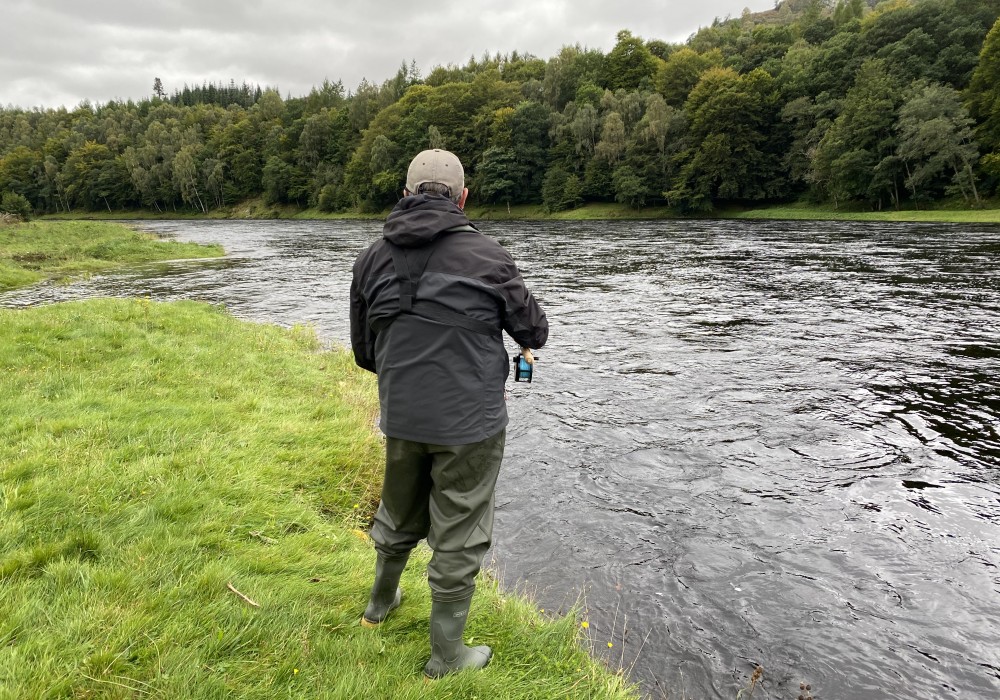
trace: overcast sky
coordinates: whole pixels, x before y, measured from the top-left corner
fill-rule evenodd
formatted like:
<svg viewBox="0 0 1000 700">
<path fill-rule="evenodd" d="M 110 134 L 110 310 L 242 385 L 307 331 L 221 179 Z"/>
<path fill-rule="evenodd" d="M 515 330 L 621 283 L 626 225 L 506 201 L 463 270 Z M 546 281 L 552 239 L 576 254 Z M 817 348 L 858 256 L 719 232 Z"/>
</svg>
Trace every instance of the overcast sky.
<svg viewBox="0 0 1000 700">
<path fill-rule="evenodd" d="M 694 3 L 647 0 L 513 0 L 485 3 L 453 1 L 410 2 L 367 0 L 158 0 L 0 0 L 0 104 L 33 107 L 75 106 L 84 99 L 99 102 L 150 96 L 154 77 L 160 77 L 168 94 L 188 83 L 241 81 L 279 87 L 283 95 L 301 96 L 327 78 L 353 90 L 364 77 L 377 84 L 394 75 L 402 62 L 414 60 L 424 76 L 436 65 L 464 64 L 472 54 L 526 52 L 548 60 L 564 45 L 577 43 L 608 52 L 621 28 L 643 38 L 682 41 L 717 17 L 740 16 L 745 6 L 756 12 L 774 7 L 774 0 L 706 0 Z"/>
</svg>

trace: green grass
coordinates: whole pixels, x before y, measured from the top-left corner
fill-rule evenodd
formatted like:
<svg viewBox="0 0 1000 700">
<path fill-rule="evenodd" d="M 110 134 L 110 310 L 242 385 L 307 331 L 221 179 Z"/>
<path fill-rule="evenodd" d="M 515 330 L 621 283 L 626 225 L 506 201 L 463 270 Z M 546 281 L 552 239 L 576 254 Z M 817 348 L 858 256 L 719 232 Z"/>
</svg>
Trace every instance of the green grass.
<svg viewBox="0 0 1000 700">
<path fill-rule="evenodd" d="M 971 223 L 1000 223 L 1000 208 L 966 209 L 954 207 L 929 210 L 912 210 L 876 212 L 834 208 L 828 205 L 813 205 L 804 203 L 748 209 L 730 208 L 717 210 L 708 214 L 684 217 L 669 207 L 650 207 L 636 209 L 615 203 L 591 203 L 571 210 L 548 213 L 539 205 L 515 205 L 508 211 L 506 207 L 470 207 L 468 211 L 472 220 L 559 220 L 566 221 L 607 220 L 706 219 L 838 220 L 865 221 L 936 222 Z"/>
<path fill-rule="evenodd" d="M 473 206 L 468 209 L 471 220 L 562 220 L 566 221 L 589 220 L 613 220 L 670 219 L 683 218 L 674 211 L 666 207 L 651 207 L 638 209 L 615 203 L 589 203 L 574 209 L 548 213 L 541 205 L 512 205 L 509 211 L 505 205 L 491 206 Z"/>
<path fill-rule="evenodd" d="M 788 205 L 764 207 L 746 210 L 724 210 L 717 213 L 718 218 L 749 219 L 802 220 L 888 221 L 907 222 L 974 223 L 1000 223 L 1000 208 L 983 208 L 979 209 L 957 208 L 947 208 L 916 210 L 888 210 L 877 212 L 863 210 L 837 209 L 830 205 L 816 205 L 804 203 L 796 203 Z"/>
<path fill-rule="evenodd" d="M 136 263 L 185 258 L 217 257 L 224 253 L 221 247 L 158 240 L 153 235 L 137 231 L 117 223 L 80 221 L 68 222 L 46 220 L 0 227 L 0 292 L 49 279 L 58 280 L 93 274 Z"/>
<path fill-rule="evenodd" d="M 487 670 L 425 683 L 420 670 L 428 654 L 426 549 L 419 550 L 403 577 L 404 603 L 378 631 L 358 626 L 374 568 L 374 551 L 361 533 L 377 502 L 383 448 L 374 428 L 377 401 L 373 376 L 356 369 L 347 351 L 321 351 L 312 331 L 239 322 L 216 307 L 190 302 L 162 304 L 139 300 L 91 300 L 20 310 L 0 310 L 0 699 L 49 698 L 633 698 L 636 691 L 589 656 L 576 618 L 545 619 L 527 599 L 503 595 L 491 579 L 482 579 L 466 637 L 495 647 L 495 660 Z M 229 584 L 260 605 L 254 608 L 228 589 Z"/>
<path fill-rule="evenodd" d="M 191 209 L 173 211 L 165 210 L 122 209 L 109 211 L 105 210 L 64 212 L 45 214 L 35 220 L 50 221 L 114 221 L 138 219 L 143 220 L 187 220 L 240 218 L 230 215 L 230 209 L 220 209 L 210 210 L 207 214 Z M 270 218 L 268 217 L 244 217 L 248 218 Z"/>
</svg>

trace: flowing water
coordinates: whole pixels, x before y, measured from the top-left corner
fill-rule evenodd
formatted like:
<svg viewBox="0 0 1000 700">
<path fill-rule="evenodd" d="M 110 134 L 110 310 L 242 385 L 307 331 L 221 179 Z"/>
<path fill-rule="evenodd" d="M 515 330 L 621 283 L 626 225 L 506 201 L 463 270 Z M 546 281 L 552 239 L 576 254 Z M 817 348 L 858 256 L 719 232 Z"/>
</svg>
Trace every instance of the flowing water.
<svg viewBox="0 0 1000 700">
<path fill-rule="evenodd" d="M 628 670 L 652 698 L 733 698 L 759 664 L 765 672 L 753 698 L 796 698 L 800 683 L 810 683 L 814 698 L 1000 698 L 1000 229 L 980 226 L 700 221 L 696 222 L 488 223 L 482 228 L 509 247 L 551 321 L 551 342 L 538 353 L 534 384 L 510 384 L 511 421 L 506 460 L 498 489 L 495 564 L 508 586 L 529 589 L 545 610 L 564 610 L 581 599 L 596 654 Z M 20 306 L 95 295 L 140 295 L 160 299 L 192 298 L 223 304 L 239 317 L 284 324 L 313 323 L 330 342 L 348 343 L 347 298 L 352 259 L 381 233 L 379 222 L 144 222 L 143 227 L 184 240 L 223 243 L 229 255 L 222 260 L 160 264 L 67 286 L 44 286 L 0 296 L 3 306 Z"/>
</svg>

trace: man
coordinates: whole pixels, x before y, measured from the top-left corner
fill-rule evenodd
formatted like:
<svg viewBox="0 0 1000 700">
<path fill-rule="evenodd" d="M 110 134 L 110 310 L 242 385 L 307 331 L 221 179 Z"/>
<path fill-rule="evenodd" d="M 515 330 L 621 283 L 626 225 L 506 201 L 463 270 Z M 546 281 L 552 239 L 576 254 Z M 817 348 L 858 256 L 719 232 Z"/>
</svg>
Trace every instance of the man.
<svg viewBox="0 0 1000 700">
<path fill-rule="evenodd" d="M 485 667 L 493 654 L 489 646 L 466 647 L 462 638 L 478 572 L 492 540 L 494 490 L 502 458 L 507 420 L 504 387 L 509 368 L 501 331 L 506 331 L 525 351 L 544 345 L 549 324 L 506 249 L 471 226 L 463 210 L 468 193 L 460 160 L 451 152 L 437 149 L 420 152 L 409 165 L 403 197 L 386 220 L 382 238 L 360 255 L 355 264 L 351 289 L 351 335 L 356 364 L 378 375 L 382 430 L 386 436 L 386 462 L 382 498 L 370 533 L 377 552 L 375 582 L 360 624 L 377 627 L 400 602 L 399 580 L 412 549 L 425 536 L 433 552 L 427 573 L 432 595 L 430 626 L 431 656 L 423 671 L 430 679 L 463 669 Z"/>
</svg>

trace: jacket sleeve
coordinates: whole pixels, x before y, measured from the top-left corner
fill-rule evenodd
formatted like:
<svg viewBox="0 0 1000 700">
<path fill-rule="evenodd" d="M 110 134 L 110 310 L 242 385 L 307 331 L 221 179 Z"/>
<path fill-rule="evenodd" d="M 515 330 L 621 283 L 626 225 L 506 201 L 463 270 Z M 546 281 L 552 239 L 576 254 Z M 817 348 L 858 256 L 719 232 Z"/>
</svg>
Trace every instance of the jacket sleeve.
<svg viewBox="0 0 1000 700">
<path fill-rule="evenodd" d="M 355 264 L 350 291 L 350 327 L 352 348 L 356 364 L 360 367 L 372 372 L 376 372 L 374 352 L 375 336 L 368 324 L 368 307 L 361 291 L 361 282 L 359 272 L 360 261 Z"/>
<path fill-rule="evenodd" d="M 549 327 L 545 314 L 527 287 L 515 263 L 511 259 L 505 267 L 503 276 L 506 281 L 501 285 L 500 290 L 505 302 L 505 311 L 502 328 L 522 347 L 534 349 L 541 348 L 547 340 Z"/>
</svg>

